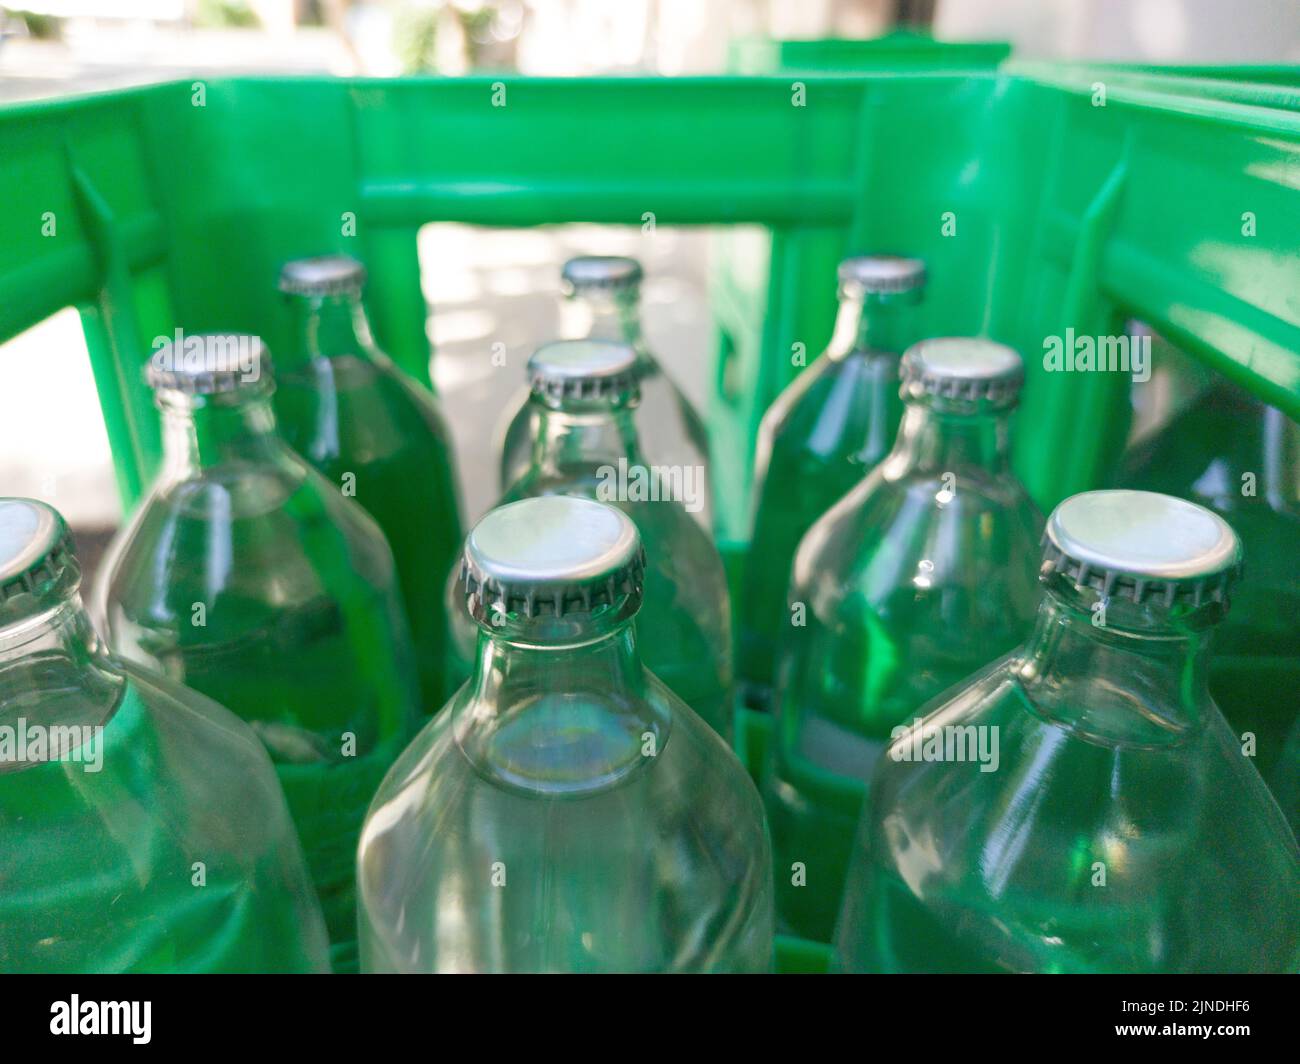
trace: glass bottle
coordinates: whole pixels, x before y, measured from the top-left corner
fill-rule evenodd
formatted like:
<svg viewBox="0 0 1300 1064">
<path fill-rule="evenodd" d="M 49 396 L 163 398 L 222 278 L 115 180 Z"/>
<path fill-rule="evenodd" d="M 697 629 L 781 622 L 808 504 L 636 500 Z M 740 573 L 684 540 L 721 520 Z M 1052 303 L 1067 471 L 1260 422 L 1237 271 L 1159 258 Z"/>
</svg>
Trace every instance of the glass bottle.
<svg viewBox="0 0 1300 1064">
<path fill-rule="evenodd" d="M 1224 614 L 1241 558 L 1236 536 L 1219 516 L 1190 502 L 1142 491 L 1098 491 L 1075 496 L 1059 505 L 1049 520 L 1041 570 L 1044 596 L 1028 643 L 931 703 L 922 720 L 900 730 L 878 767 L 855 850 L 836 938 L 837 966 L 854 971 L 1168 972 L 1291 971 L 1300 961 L 1300 852 L 1259 774 L 1215 706 L 1208 687 L 1211 635 Z"/>
<path fill-rule="evenodd" d="M 640 648 L 651 633 L 632 623 L 641 601 L 645 554 L 633 522 L 618 509 L 583 498 L 547 495 L 493 509 L 469 534 L 464 551 L 462 599 L 480 629 L 473 678 L 422 731 L 386 777 L 367 818 L 358 855 L 362 966 L 366 972 L 761 972 L 771 967 L 773 934 L 770 851 L 758 793 L 730 748 L 673 692 L 641 664 Z"/>
<path fill-rule="evenodd" d="M 1274 778 L 1290 730 L 1300 725 L 1300 563 L 1300 424 L 1223 379 L 1162 429 L 1126 453 L 1118 483 L 1124 487 L 1168 493 L 1202 504 L 1232 523 L 1250 563 L 1234 597 L 1236 606 L 1218 631 L 1210 682 L 1214 698 L 1236 735 L 1251 743 L 1257 766 L 1267 781 Z"/>
<path fill-rule="evenodd" d="M 164 460 L 160 474 L 110 550 L 99 590 L 110 648 L 208 695 L 251 723 L 276 764 L 324 911 L 337 969 L 355 967 L 355 847 L 362 819 L 372 793 L 413 732 L 418 703 L 408 632 L 397 589 L 392 556 L 375 521 L 288 448 L 276 431 L 269 360 L 257 337 L 200 334 L 160 350 L 149 363 L 148 378 L 163 419 Z"/>
<path fill-rule="evenodd" d="M 935 695 L 1025 638 L 1036 606 L 1036 561 L 1043 518 L 1009 468 L 1009 419 L 1018 397 L 1024 369 L 1017 353 L 1002 345 L 972 337 L 926 340 L 908 349 L 900 365 L 905 409 L 893 451 L 808 531 L 797 552 L 782 640 L 775 727 L 764 788 L 776 856 L 778 913 L 799 935 L 827 942 L 832 932 L 857 816 L 874 764 L 894 728 Z"/>
<path fill-rule="evenodd" d="M 462 535 L 451 440 L 434 396 L 402 373 L 374 343 L 362 297 L 366 276 L 362 263 L 343 255 L 294 260 L 283 266 L 279 282 L 293 317 L 292 346 L 277 354 L 274 408 L 284 439 L 336 487 L 343 486 L 375 518 L 391 547 L 411 633 L 423 705 L 428 713 L 441 705 L 450 690 L 442 673 L 446 652 L 445 614 L 441 608 L 442 578 L 457 558 Z"/>
<path fill-rule="evenodd" d="M 655 461 L 676 467 L 701 469 L 706 479 L 709 471 L 707 432 L 698 414 L 644 342 L 639 313 L 640 292 L 643 270 L 638 260 L 617 256 L 583 256 L 569 259 L 562 268 L 562 279 L 568 299 L 562 319 L 565 339 L 589 338 L 624 342 L 637 352 L 642 404 L 635 420 L 646 451 Z M 501 490 L 508 490 L 528 470 L 536 431 L 536 412 L 529 402 L 529 389 L 523 389 L 510 404 L 505 429 L 501 434 Z M 706 480 L 702 507 L 692 515 L 707 529 L 711 527 L 712 499 Z"/>
<path fill-rule="evenodd" d="M 1300 720 L 1297 719 L 1284 743 L 1281 755 L 1272 766 L 1270 775 L 1266 780 L 1294 834 L 1300 839 Z"/>
<path fill-rule="evenodd" d="M 0 499 L 0 885 L 0 970 L 7 973 L 230 972 L 309 972 L 329 969 L 325 928 L 278 782 L 263 749 L 248 727 L 209 699 L 109 657 L 78 596 L 80 571 L 65 524 L 55 509 L 31 499 Z"/>
<path fill-rule="evenodd" d="M 838 268 L 840 309 L 829 348 L 780 393 L 761 420 L 756 447 L 749 563 L 744 570 L 743 608 L 738 615 L 740 671 L 748 702 L 756 708 L 770 708 L 775 658 L 786 616 L 786 597 L 794 554 L 802 537 L 814 523 L 884 458 L 894 440 L 902 410 L 898 394 L 898 362 L 901 352 L 917 340 L 915 308 L 923 294 L 926 270 L 919 259 L 879 255 L 848 258 Z"/>
<path fill-rule="evenodd" d="M 710 535 L 691 518 L 708 496 L 700 467 L 658 466 L 659 459 L 642 454 L 637 426 L 640 375 L 636 354 L 630 346 L 612 341 L 578 340 L 544 344 L 529 361 L 531 419 L 537 433 L 530 466 L 500 501 L 504 503 L 544 495 L 579 495 L 615 505 L 634 519 L 649 556 L 644 605 L 637 619 L 646 666 L 722 736 L 730 735 L 732 675 L 729 595 L 722 561 Z M 454 669 L 464 676 L 471 669 L 477 632 L 462 608 L 453 573 L 447 591 L 457 660 Z"/>
</svg>

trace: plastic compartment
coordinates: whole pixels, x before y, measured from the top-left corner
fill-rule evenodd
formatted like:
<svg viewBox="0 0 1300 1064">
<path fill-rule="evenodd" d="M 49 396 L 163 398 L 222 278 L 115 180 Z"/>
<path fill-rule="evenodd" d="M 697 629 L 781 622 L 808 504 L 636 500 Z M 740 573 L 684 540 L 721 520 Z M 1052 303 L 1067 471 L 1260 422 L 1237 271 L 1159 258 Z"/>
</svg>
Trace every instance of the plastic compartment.
<svg viewBox="0 0 1300 1064">
<path fill-rule="evenodd" d="M 0 340 L 71 304 L 81 312 L 124 502 L 137 498 L 159 457 L 157 419 L 139 373 L 154 337 L 220 327 L 262 332 L 275 350 L 284 329 L 273 281 L 279 263 L 296 255 L 337 249 L 365 260 L 371 272 L 370 301 L 379 338 L 409 374 L 428 381 L 428 353 L 415 235 L 430 220 L 513 227 L 568 221 L 664 225 L 758 223 L 768 235 L 724 261 L 718 300 L 721 339 L 709 417 L 716 459 L 720 541 L 734 572 L 744 553 L 752 443 L 761 411 L 792 375 L 792 345 L 816 355 L 830 335 L 835 260 L 853 249 L 897 249 L 926 258 L 932 276 L 922 323 L 930 333 L 984 333 L 1021 349 L 1029 367 L 1014 464 L 1042 507 L 1101 482 L 1119 452 L 1127 419 L 1127 375 L 1046 373 L 1040 360 L 1045 336 L 1121 334 L 1123 320 L 1138 318 L 1293 418 L 1300 418 L 1300 265 L 1295 249 L 1300 203 L 1300 113 L 1282 72 L 959 64 L 920 70 L 914 60 L 851 73 L 801 74 L 802 98 L 793 97 L 790 76 L 562 79 L 497 78 L 362 80 L 240 78 L 177 82 L 86 97 L 1 107 Z M 815 970 L 825 962 L 825 946 L 782 941 L 783 970 Z M 743 713 L 739 745 L 755 767 L 767 722 Z"/>
</svg>

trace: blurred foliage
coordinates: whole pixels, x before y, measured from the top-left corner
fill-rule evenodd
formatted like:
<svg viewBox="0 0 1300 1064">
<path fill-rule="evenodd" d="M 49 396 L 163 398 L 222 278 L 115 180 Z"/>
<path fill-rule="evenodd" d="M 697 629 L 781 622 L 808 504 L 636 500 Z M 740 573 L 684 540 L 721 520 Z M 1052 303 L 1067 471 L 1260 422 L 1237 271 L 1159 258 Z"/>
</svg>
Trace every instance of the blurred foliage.
<svg viewBox="0 0 1300 1064">
<path fill-rule="evenodd" d="M 404 5 L 394 21 L 394 49 L 404 74 L 415 74 L 437 72 L 436 50 L 439 21 L 441 17 L 441 5 L 435 4 Z"/>
<path fill-rule="evenodd" d="M 303 27 L 328 27 L 329 22 L 325 15 L 324 7 L 320 0 L 298 0 L 298 26 Z"/>
<path fill-rule="evenodd" d="M 37 40 L 57 40 L 62 38 L 62 19 L 56 16 L 0 6 L 0 15 L 7 14 L 22 23 L 30 37 Z"/>
<path fill-rule="evenodd" d="M 492 42 L 492 29 L 498 17 L 499 11 L 494 6 L 485 6 L 474 10 L 467 10 L 457 7 L 455 10 L 462 29 L 466 47 L 468 64 L 472 68 L 480 66 L 484 46 Z"/>
<path fill-rule="evenodd" d="M 261 24 L 256 14 L 246 0 L 198 0 L 194 15 L 194 24 L 200 27 L 223 28 L 260 28 Z"/>
<path fill-rule="evenodd" d="M 451 30 L 454 38 L 459 41 L 468 69 L 476 69 L 492 59 L 494 51 L 499 50 L 505 37 L 498 35 L 503 9 L 498 4 L 449 0 L 415 0 L 402 5 L 394 21 L 394 48 L 404 73 L 411 74 L 436 72 L 438 68 L 437 48 L 440 28 Z"/>
</svg>

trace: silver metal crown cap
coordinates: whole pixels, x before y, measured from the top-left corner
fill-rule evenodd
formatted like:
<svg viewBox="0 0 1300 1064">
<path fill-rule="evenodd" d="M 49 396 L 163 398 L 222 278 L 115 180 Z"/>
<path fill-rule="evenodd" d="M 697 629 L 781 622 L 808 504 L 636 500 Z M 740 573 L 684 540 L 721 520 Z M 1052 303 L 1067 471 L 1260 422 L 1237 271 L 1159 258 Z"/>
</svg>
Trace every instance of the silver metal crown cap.
<svg viewBox="0 0 1300 1064">
<path fill-rule="evenodd" d="M 251 334 L 229 333 L 209 333 L 181 334 L 176 339 L 169 338 L 152 355 L 146 367 L 146 381 L 154 391 L 174 391 L 193 396 L 213 395 L 247 389 L 271 389 L 273 385 L 269 352 L 260 338 Z"/>
<path fill-rule="evenodd" d="M 329 295 L 358 292 L 364 287 L 367 275 L 364 265 L 354 258 L 344 255 L 328 255 L 290 261 L 284 264 L 279 275 L 279 288 L 282 292 L 300 295 Z"/>
<path fill-rule="evenodd" d="M 889 294 L 906 292 L 923 287 L 927 278 L 925 266 L 921 259 L 890 255 L 863 255 L 844 259 L 838 266 L 837 275 L 842 294 L 859 296 L 871 294 Z"/>
<path fill-rule="evenodd" d="M 622 256 L 579 256 L 570 259 L 564 263 L 561 273 L 563 283 L 575 293 L 592 289 L 616 289 L 632 287 L 639 284 L 643 278 L 643 268 L 636 259 Z"/>
<path fill-rule="evenodd" d="M 557 341 L 545 344 L 535 352 L 528 362 L 529 385 L 533 393 L 542 397 L 556 400 L 571 399 L 600 399 L 634 395 L 638 389 L 638 355 L 630 345 L 614 341 L 584 339 Z"/>
<path fill-rule="evenodd" d="M 1116 595 L 1140 603 L 1149 598 L 1162 599 L 1167 607 L 1184 600 L 1197 607 L 1204 601 L 1225 601 L 1230 587 L 1240 574 L 1242 557 L 1238 538 L 1229 524 L 1212 511 L 1182 499 L 1158 493 L 1129 490 L 1101 490 L 1074 495 L 1058 505 L 1048 520 L 1044 536 L 1044 558 L 1040 572 L 1044 578 L 1062 572 L 1079 587 L 1088 587 L 1106 596 Z"/>
<path fill-rule="evenodd" d="M 24 498 L 0 498 L 0 626 L 40 608 L 43 600 L 51 595 L 73 589 L 80 581 L 80 572 L 70 534 L 62 517 L 55 509 L 40 501 Z"/>
<path fill-rule="evenodd" d="M 633 522 L 619 509 L 586 498 L 557 495 L 527 499 L 496 508 L 481 519 L 466 538 L 459 577 L 475 619 L 490 624 L 496 611 L 528 618 L 542 616 L 565 617 L 589 613 L 631 597 L 640 602 L 645 562 L 639 534 Z"/>
<path fill-rule="evenodd" d="M 1024 377 L 1023 362 L 1018 353 L 1010 347 L 987 339 L 972 337 L 945 337 L 920 341 L 906 350 L 900 364 L 901 391 L 904 398 L 917 398 L 928 395 L 953 400 L 1011 405 L 1017 400 Z"/>
</svg>

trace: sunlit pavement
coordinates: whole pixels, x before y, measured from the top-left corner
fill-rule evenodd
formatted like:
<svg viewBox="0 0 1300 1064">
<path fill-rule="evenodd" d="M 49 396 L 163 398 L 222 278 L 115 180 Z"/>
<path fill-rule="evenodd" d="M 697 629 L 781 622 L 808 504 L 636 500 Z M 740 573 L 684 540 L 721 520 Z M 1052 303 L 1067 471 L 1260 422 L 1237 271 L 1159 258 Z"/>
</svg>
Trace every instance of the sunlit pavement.
<svg viewBox="0 0 1300 1064">
<path fill-rule="evenodd" d="M 702 406 L 713 347 L 712 327 L 706 289 L 708 230 L 665 229 L 643 234 L 639 228 L 574 225 L 522 230 L 485 230 L 453 223 L 427 226 L 421 233 L 420 252 L 425 294 L 434 310 L 429 325 L 436 352 L 432 371 L 454 436 L 468 515 L 475 518 L 493 504 L 498 493 L 495 435 L 502 413 L 523 386 L 526 361 L 538 344 L 573 332 L 573 324 L 562 323 L 559 269 L 564 260 L 576 254 L 621 254 L 639 257 L 647 273 L 643 289 L 643 322 L 649 346 L 691 399 Z M 495 365 L 491 353 L 496 342 L 505 344 L 505 366 Z"/>
</svg>

